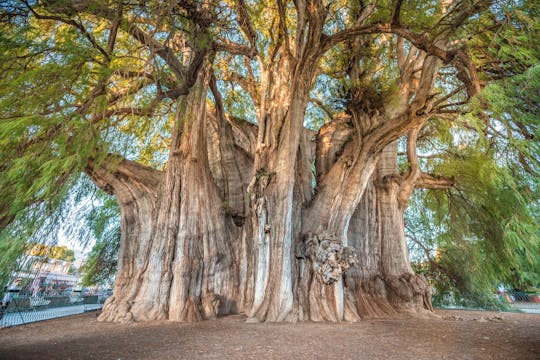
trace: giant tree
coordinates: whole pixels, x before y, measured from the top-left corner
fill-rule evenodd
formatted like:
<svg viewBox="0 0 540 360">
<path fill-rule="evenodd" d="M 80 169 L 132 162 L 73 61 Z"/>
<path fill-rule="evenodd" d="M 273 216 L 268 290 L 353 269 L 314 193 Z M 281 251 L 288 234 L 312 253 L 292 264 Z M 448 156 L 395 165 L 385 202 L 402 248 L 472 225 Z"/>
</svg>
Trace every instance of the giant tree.
<svg viewBox="0 0 540 360">
<path fill-rule="evenodd" d="M 3 80 L 1 120 L 2 146 L 2 185 L 10 192 L 0 203 L 0 226 L 16 225 L 22 210 L 35 208 L 71 185 L 70 179 L 83 172 L 100 188 L 115 197 L 121 211 L 121 242 L 114 294 L 107 302 L 99 319 L 117 321 L 161 319 L 192 321 L 240 311 L 256 321 L 341 321 L 402 313 L 423 314 L 431 310 L 429 288 L 422 277 L 415 275 L 408 261 L 403 226 L 404 211 L 415 187 L 439 189 L 454 186 L 453 178 L 433 175 L 420 167 L 416 146 L 428 125 L 445 118 L 453 123 L 490 79 L 490 71 L 502 62 L 496 55 L 483 62 L 476 55 L 488 53 L 491 45 L 476 34 L 518 25 L 506 21 L 504 10 L 487 1 L 377 1 L 226 1 L 116 2 L 85 0 L 73 1 L 11 2 L 2 9 Z M 340 102 L 343 114 L 328 110 L 333 119 L 321 127 L 313 126 L 307 110 L 311 103 L 325 109 L 332 100 Z M 398 170 L 398 142 L 406 138 L 407 169 Z M 332 98 L 314 99 L 313 92 L 324 90 Z M 321 84 L 321 77 L 340 85 Z M 479 118 L 486 108 L 480 105 Z"/>
</svg>

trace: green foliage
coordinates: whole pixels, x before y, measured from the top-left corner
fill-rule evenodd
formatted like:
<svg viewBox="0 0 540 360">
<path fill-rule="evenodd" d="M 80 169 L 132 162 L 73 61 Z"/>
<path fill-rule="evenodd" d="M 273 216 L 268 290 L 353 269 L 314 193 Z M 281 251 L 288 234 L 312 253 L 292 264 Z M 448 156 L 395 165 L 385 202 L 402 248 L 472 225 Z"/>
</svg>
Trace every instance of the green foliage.
<svg viewBox="0 0 540 360">
<path fill-rule="evenodd" d="M 159 71 L 140 58 L 145 50 L 135 46 L 131 38 L 120 32 L 116 39 L 117 52 L 106 57 L 101 50 L 107 47 L 110 24 L 93 16 L 80 15 L 75 20 L 55 14 L 56 18 L 65 20 L 38 20 L 22 2 L 14 1 L 0 5 L 0 133 L 0 233 L 0 282 L 4 283 L 17 268 L 29 244 L 54 245 L 60 225 L 69 216 L 68 212 L 73 208 L 74 198 L 90 197 L 95 190 L 81 183 L 80 174 L 85 171 L 90 159 L 98 163 L 112 150 L 124 154 L 141 154 L 142 163 L 163 164 L 158 155 L 150 156 L 167 147 L 165 142 L 157 134 L 167 136 L 169 124 L 166 117 L 160 121 L 137 123 L 134 119 L 142 116 L 100 117 L 102 113 L 110 110 L 106 105 L 106 98 L 113 92 L 121 92 L 134 85 L 119 75 L 124 71 L 156 72 L 155 78 L 160 79 L 166 90 L 169 74 L 165 71 Z M 137 83 L 135 87 L 144 91 L 138 94 L 132 91 L 118 98 L 115 106 L 128 106 L 136 99 L 142 107 L 150 103 L 156 91 Z M 49 16 L 48 10 L 38 3 L 34 8 L 40 15 Z M 74 20 L 85 26 L 87 33 L 72 25 Z"/>
<path fill-rule="evenodd" d="M 491 8 L 492 12 L 472 19 L 459 31 L 461 35 L 484 26 L 486 31 L 474 32 L 471 38 L 474 60 L 481 69 L 487 85 L 479 97 L 470 104 L 470 112 L 451 123 L 440 120 L 431 123 L 423 130 L 424 135 L 420 141 L 420 151 L 429 154 L 422 165 L 430 172 L 454 178 L 456 186 L 448 191 L 426 190 L 416 192 L 407 215 L 407 229 L 417 269 L 430 278 L 437 291 L 434 297 L 435 304 L 444 304 L 450 299 L 457 305 L 478 307 L 497 308 L 505 306 L 493 298 L 496 287 L 502 283 L 517 289 L 527 289 L 540 285 L 540 226 L 538 222 L 540 203 L 539 179 L 540 169 L 539 115 L 540 93 L 540 47 L 537 40 L 540 29 L 538 2 L 523 1 L 519 6 L 501 2 Z M 494 30 L 488 25 L 498 22 L 503 25 Z M 488 65 L 495 60 L 498 66 Z"/>
<path fill-rule="evenodd" d="M 478 148 L 468 148 L 458 151 L 459 155 L 436 165 L 437 173 L 453 177 L 456 182 L 456 187 L 445 192 L 431 190 L 418 192 L 408 213 L 407 226 L 410 236 L 421 243 L 423 249 L 431 249 L 421 256 L 426 276 L 432 279 L 437 292 L 435 300 L 441 303 L 452 293 L 455 301 L 462 305 L 486 307 L 495 307 L 501 305 L 493 300 L 494 290 L 500 282 L 521 290 L 540 284 L 540 261 L 537 255 L 540 251 L 540 226 L 537 222 L 540 196 L 537 190 L 538 178 L 522 174 L 517 178 L 508 164 L 499 164 L 499 159 L 494 154 L 484 153 Z"/>
<path fill-rule="evenodd" d="M 65 217 L 62 211 L 62 206 L 57 206 L 53 212 L 45 203 L 40 205 L 34 205 L 32 208 L 23 210 L 10 225 L 0 231 L 0 286 L 5 286 L 12 277 L 15 272 L 19 271 L 24 263 L 24 254 L 28 253 L 34 244 L 41 243 L 46 243 L 52 245 L 57 241 L 56 235 L 60 224 Z"/>
<path fill-rule="evenodd" d="M 0 288 L 4 288 L 10 280 L 13 272 L 17 267 L 17 261 L 21 255 L 26 251 L 29 245 L 24 238 L 19 237 L 13 238 L 6 236 L 5 231 L 0 234 L 0 255 Z"/>
<path fill-rule="evenodd" d="M 30 207 L 39 204 L 52 211 L 58 206 L 76 180 L 96 147 L 94 129 L 73 110 L 73 103 L 81 101 L 88 90 L 88 79 L 95 77 L 95 70 L 87 63 L 95 54 L 77 35 L 72 28 L 52 23 L 39 24 L 33 19 L 13 23 L 0 22 L 0 72 L 6 75 L 0 78 L 0 185 L 4 193 L 0 201 L 0 217 L 3 227 Z"/>
<path fill-rule="evenodd" d="M 521 165 L 523 171 L 538 175 L 540 171 L 540 144 L 537 140 L 540 134 L 540 61 L 529 68 L 523 73 L 488 86 L 484 91 L 483 96 L 492 112 L 492 117 L 496 118 L 498 127 L 507 137 L 507 156 L 509 161 Z"/>
<path fill-rule="evenodd" d="M 117 270 L 117 265 L 118 253 L 120 245 L 120 235 L 119 208 L 116 202 L 111 198 L 106 198 L 101 206 L 94 208 L 86 217 L 87 225 L 91 229 L 96 242 L 91 251 L 85 264 L 81 268 L 82 276 L 82 286 L 105 285 L 111 285 Z"/>
<path fill-rule="evenodd" d="M 73 250 L 69 249 L 65 246 L 51 246 L 40 244 L 34 244 L 28 251 L 29 255 L 61 260 L 72 262 L 75 260 L 75 255 Z"/>
<path fill-rule="evenodd" d="M 112 282 L 116 274 L 117 268 L 118 250 L 120 245 L 120 235 L 119 230 L 115 235 L 110 238 L 97 241 L 89 255 L 86 263 L 81 269 L 84 275 L 81 280 L 82 286 L 106 285 L 110 285 Z"/>
<path fill-rule="evenodd" d="M 431 282 L 436 291 L 433 298 L 435 305 L 458 305 L 468 307 L 503 309 L 507 305 L 493 297 L 496 287 L 502 283 L 512 288 L 526 289 L 540 285 L 540 227 L 538 221 L 540 196 L 535 155 L 526 151 L 537 147 L 539 141 L 523 140 L 522 146 L 516 146 L 517 142 L 491 134 L 487 134 L 477 124 L 483 121 L 472 116 L 463 119 L 467 124 L 466 128 L 446 127 L 441 123 L 434 123 L 438 128 L 424 129 L 432 135 L 430 141 L 423 144 L 423 151 L 436 155 L 424 161 L 424 166 L 431 172 L 453 178 L 457 186 L 446 191 L 434 190 L 416 191 L 407 214 L 406 228 L 411 244 L 416 270 L 423 273 Z M 513 121 L 523 121 L 523 117 L 516 115 L 507 118 Z M 432 137 L 438 129 L 438 136 Z M 533 129 L 538 127 L 529 123 Z"/>
</svg>

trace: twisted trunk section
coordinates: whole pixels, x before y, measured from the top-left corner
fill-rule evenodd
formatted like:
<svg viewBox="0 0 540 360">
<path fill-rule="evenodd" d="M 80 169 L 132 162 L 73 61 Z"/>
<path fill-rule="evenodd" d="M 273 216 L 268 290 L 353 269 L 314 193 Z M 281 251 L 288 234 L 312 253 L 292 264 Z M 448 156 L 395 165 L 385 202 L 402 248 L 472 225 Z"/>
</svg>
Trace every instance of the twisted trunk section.
<svg viewBox="0 0 540 360">
<path fill-rule="evenodd" d="M 236 239 L 240 233 L 235 227 L 231 216 L 227 216 L 219 189 L 212 176 L 207 149 L 206 97 L 208 89 L 208 71 L 202 72 L 189 94 L 178 102 L 176 124 L 167 168 L 157 182 L 155 175 L 148 179 L 137 181 L 123 170 L 124 161 L 115 173 L 108 171 L 94 171 L 91 175 L 95 181 L 111 191 L 119 201 L 122 213 L 122 227 L 121 260 L 114 295 L 106 304 L 99 319 L 110 321 L 154 320 L 165 319 L 180 321 L 196 321 L 238 311 L 239 293 L 239 260 L 232 239 Z"/>
<path fill-rule="evenodd" d="M 431 309 L 429 288 L 425 281 L 415 275 L 409 263 L 404 231 L 404 212 L 419 175 L 417 167 L 406 178 L 397 172 L 397 145 L 395 141 L 381 150 L 373 137 L 376 131 L 369 131 L 367 136 L 358 136 L 361 123 L 367 128 L 365 114 L 355 118 L 344 117 L 323 127 L 319 133 L 316 164 L 318 178 L 316 196 L 303 215 L 303 236 L 296 256 L 304 262 L 300 267 L 298 292 L 307 294 L 299 308 L 300 318 L 315 321 L 355 321 L 365 317 L 385 317 L 405 312 L 411 313 L 423 313 L 423 308 Z M 375 114 L 369 120 L 370 128 L 382 129 L 380 124 L 389 123 Z M 390 134 L 388 138 L 397 138 L 400 133 Z M 418 130 L 413 130 L 415 137 Z M 314 233 L 317 241 L 313 241 Z"/>
<path fill-rule="evenodd" d="M 254 244 L 255 284 L 252 307 L 247 314 L 255 321 L 281 321 L 293 319 L 293 265 L 292 261 L 294 228 L 300 221 L 298 211 L 293 211 L 296 162 L 297 154 L 303 130 L 303 119 L 311 81 L 311 76 L 300 77 L 292 80 L 292 84 L 287 84 L 289 73 L 280 69 L 286 69 L 290 66 L 282 56 L 283 63 L 274 74 L 274 85 L 270 94 L 271 108 L 259 126 L 259 131 L 255 161 L 255 175 L 249 187 L 252 207 Z"/>
<path fill-rule="evenodd" d="M 424 313 L 423 309 L 432 310 L 430 288 L 424 278 L 415 274 L 410 265 L 404 229 L 405 227 L 404 214 L 412 189 L 408 189 L 414 182 L 417 175 L 409 174 L 415 178 L 399 175 L 397 171 L 397 144 L 393 143 L 386 147 L 378 166 L 375 186 L 377 190 L 378 216 L 380 220 L 381 258 L 382 272 L 387 294 L 387 300 L 396 311 L 413 314 L 418 313 Z"/>
</svg>

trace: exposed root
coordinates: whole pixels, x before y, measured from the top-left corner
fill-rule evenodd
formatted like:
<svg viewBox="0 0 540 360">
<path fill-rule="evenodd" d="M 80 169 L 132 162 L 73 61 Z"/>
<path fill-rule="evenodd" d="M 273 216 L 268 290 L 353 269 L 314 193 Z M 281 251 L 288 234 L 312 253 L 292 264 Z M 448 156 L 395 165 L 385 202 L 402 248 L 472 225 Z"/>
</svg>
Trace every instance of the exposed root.
<svg viewBox="0 0 540 360">
<path fill-rule="evenodd" d="M 354 279 L 354 275 L 346 277 L 346 293 L 345 318 L 349 321 L 355 321 L 357 316 L 362 319 L 400 317 L 419 317 L 438 318 L 433 312 L 431 301 L 431 296 L 430 287 L 422 276 L 411 273 L 406 273 L 399 276 L 395 276 L 384 278 L 376 276 L 368 280 L 360 281 Z"/>
<path fill-rule="evenodd" d="M 128 302 L 124 301 L 117 301 L 115 297 L 112 296 L 106 300 L 102 311 L 97 320 L 103 322 L 112 322 L 129 323 L 135 321 L 134 317 L 130 310 L 131 306 Z"/>
<path fill-rule="evenodd" d="M 220 296 L 213 293 L 208 293 L 202 297 L 202 308 L 205 319 L 212 319 L 217 318 L 220 314 L 220 307 L 222 303 Z"/>
<path fill-rule="evenodd" d="M 399 276 L 392 276 L 385 279 L 386 288 L 388 293 L 388 298 L 391 304 L 398 310 L 409 310 L 421 312 L 424 310 L 434 311 L 431 302 L 431 288 L 423 276 L 412 273 L 406 273 Z"/>
</svg>

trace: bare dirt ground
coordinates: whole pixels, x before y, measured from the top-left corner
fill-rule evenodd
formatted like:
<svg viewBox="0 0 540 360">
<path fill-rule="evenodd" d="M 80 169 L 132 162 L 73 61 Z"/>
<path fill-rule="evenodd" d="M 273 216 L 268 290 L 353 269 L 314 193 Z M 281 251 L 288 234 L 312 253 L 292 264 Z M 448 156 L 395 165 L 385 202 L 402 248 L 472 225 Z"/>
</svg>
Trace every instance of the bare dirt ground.
<svg viewBox="0 0 540 360">
<path fill-rule="evenodd" d="M 234 316 L 193 324 L 158 322 L 128 324 L 102 323 L 96 321 L 96 313 L 90 313 L 0 330 L 0 359 L 540 359 L 540 315 L 527 314 L 459 311 L 437 311 L 441 320 L 369 320 L 352 324 L 347 323 L 335 324 L 302 323 L 256 324 L 246 323 L 243 316 Z"/>
</svg>

